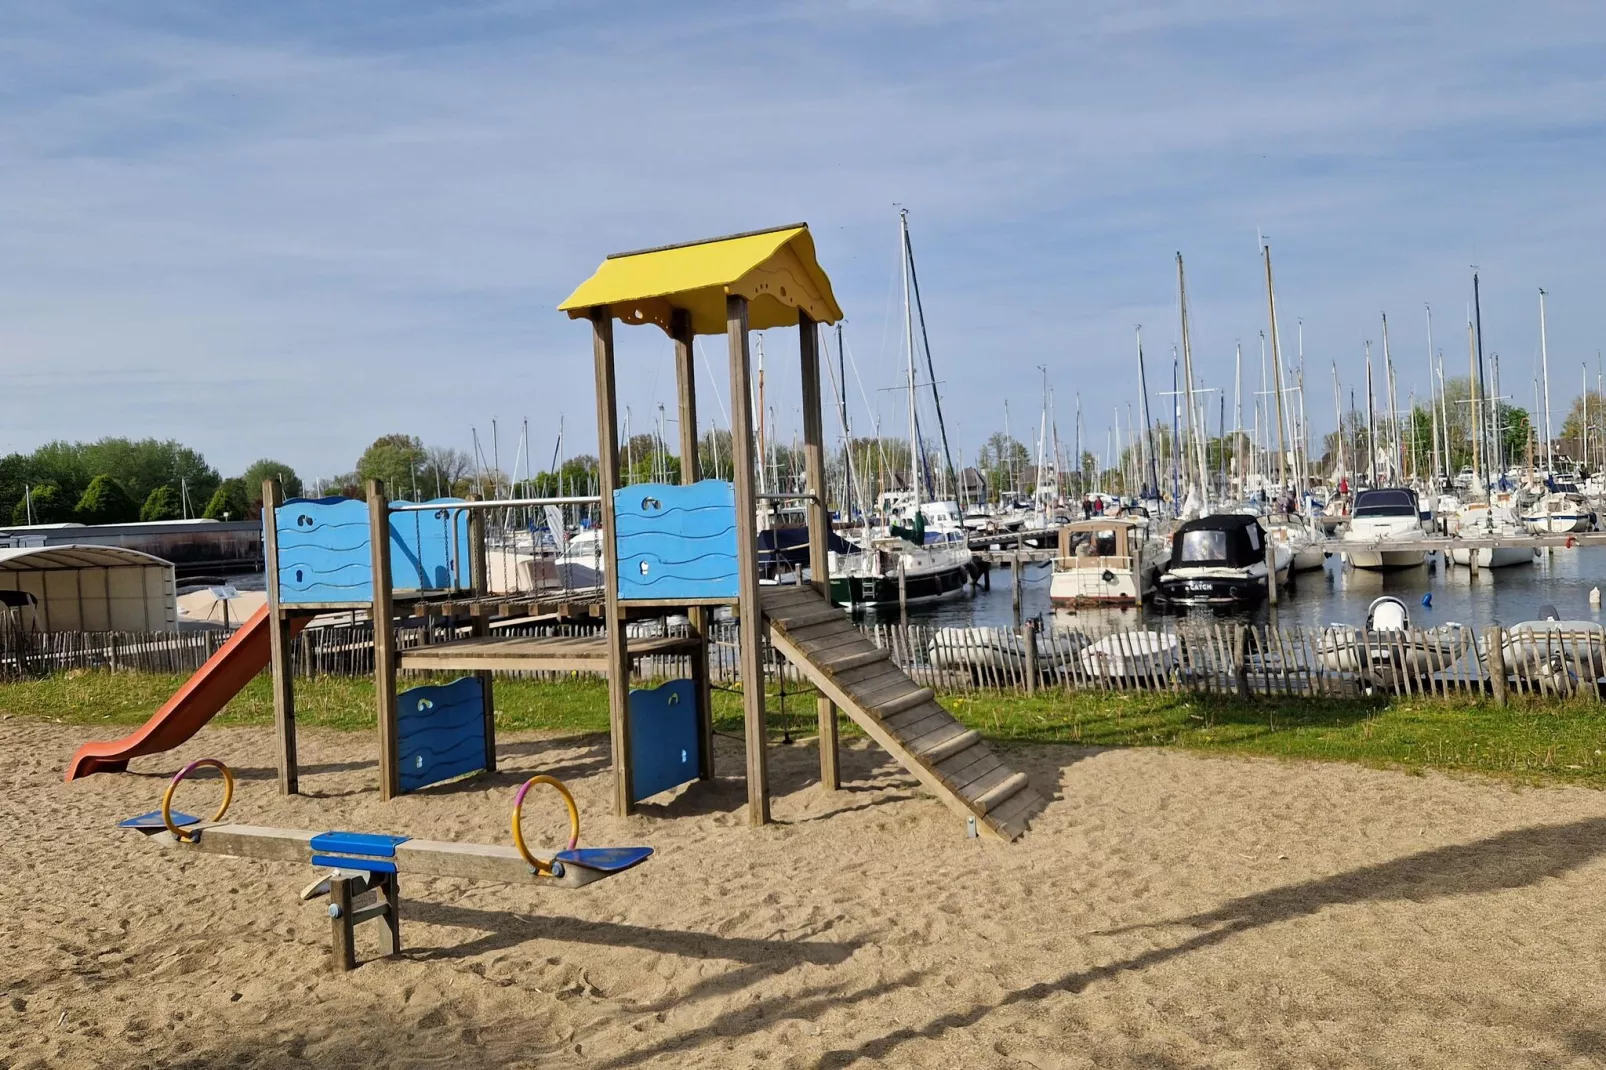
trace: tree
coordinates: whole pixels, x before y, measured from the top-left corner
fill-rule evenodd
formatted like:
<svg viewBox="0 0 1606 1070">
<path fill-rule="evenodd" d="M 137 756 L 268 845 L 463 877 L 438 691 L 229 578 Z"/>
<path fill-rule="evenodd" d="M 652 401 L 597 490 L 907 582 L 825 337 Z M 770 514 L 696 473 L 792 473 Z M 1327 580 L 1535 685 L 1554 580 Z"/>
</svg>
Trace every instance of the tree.
<svg viewBox="0 0 1606 1070">
<path fill-rule="evenodd" d="M 1592 390 L 1574 399 L 1560 431 L 1560 439 L 1555 446 L 1569 456 L 1577 459 L 1588 468 L 1590 458 L 1585 453 L 1599 457 L 1606 440 L 1603 436 L 1606 430 L 1606 394 Z M 1587 400 L 1587 443 L 1585 436 L 1585 410 Z"/>
<path fill-rule="evenodd" d="M 994 432 L 978 451 L 977 466 L 984 474 L 989 487 L 997 489 L 1000 493 L 1005 490 L 1018 491 L 1020 482 L 1031 462 L 1029 454 L 1024 444 L 1002 432 Z"/>
<path fill-rule="evenodd" d="M 133 522 L 138 519 L 139 506 L 119 482 L 109 475 L 103 474 L 94 477 L 76 505 L 75 518 L 83 524 L 112 524 Z"/>
<path fill-rule="evenodd" d="M 140 510 L 139 520 L 143 522 L 155 522 L 181 519 L 180 496 L 171 487 L 164 485 L 157 487 L 151 491 Z"/>
<path fill-rule="evenodd" d="M 420 440 L 416 437 L 403 434 L 388 434 L 377 439 L 366 449 L 357 462 L 356 474 L 360 482 L 376 479 L 383 480 L 387 496 L 393 499 L 413 496 L 415 487 L 422 488 L 418 470 L 425 462 L 426 452 Z"/>
<path fill-rule="evenodd" d="M 203 512 L 203 518 L 213 520 L 241 520 L 246 519 L 252 503 L 248 496 L 244 480 L 237 478 L 222 481 L 214 493 Z"/>
<path fill-rule="evenodd" d="M 72 504 L 59 486 L 53 483 L 44 483 L 31 486 L 18 500 L 12 512 L 11 521 L 15 525 L 63 523 L 72 520 Z"/>
<path fill-rule="evenodd" d="M 300 478 L 290 466 L 265 457 L 253 463 L 245 472 L 241 478 L 248 497 L 253 502 L 262 502 L 262 490 L 265 479 L 276 478 L 280 480 L 285 498 L 300 497 L 303 492 L 303 485 Z"/>
<path fill-rule="evenodd" d="M 421 497 L 465 496 L 472 487 L 471 475 L 474 467 L 473 458 L 466 452 L 449 447 L 434 446 L 425 449 L 423 463 L 418 473 L 418 490 Z"/>
</svg>

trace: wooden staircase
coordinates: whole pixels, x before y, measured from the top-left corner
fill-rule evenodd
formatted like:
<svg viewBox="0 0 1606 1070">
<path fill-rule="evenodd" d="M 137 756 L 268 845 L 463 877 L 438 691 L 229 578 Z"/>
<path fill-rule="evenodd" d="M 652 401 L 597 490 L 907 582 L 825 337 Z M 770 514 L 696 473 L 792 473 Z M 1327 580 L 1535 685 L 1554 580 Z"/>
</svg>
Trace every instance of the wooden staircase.
<svg viewBox="0 0 1606 1070">
<path fill-rule="evenodd" d="M 940 799 L 962 815 L 975 816 L 979 828 L 1009 842 L 1027 831 L 1029 819 L 1046 804 L 1024 774 L 1010 770 L 980 738 L 935 701 L 934 691 L 916 684 L 890 660 L 890 653 L 867 640 L 847 615 L 808 586 L 763 589 L 761 603 L 774 647 L 796 665 L 823 693 Z"/>
</svg>

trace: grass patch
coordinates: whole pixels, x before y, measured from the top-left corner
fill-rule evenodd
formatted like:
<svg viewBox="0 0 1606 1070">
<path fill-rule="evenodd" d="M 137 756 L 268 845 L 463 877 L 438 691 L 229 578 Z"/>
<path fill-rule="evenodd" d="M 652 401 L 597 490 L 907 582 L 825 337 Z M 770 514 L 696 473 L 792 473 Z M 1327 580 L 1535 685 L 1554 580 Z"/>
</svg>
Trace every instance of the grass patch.
<svg viewBox="0 0 1606 1070">
<path fill-rule="evenodd" d="M 1568 782 L 1606 788 L 1606 708 L 1588 699 L 1539 703 L 1516 699 L 1505 709 L 1488 702 L 1424 699 L 1238 699 L 1170 693 L 1043 692 L 1035 696 L 967 693 L 944 696 L 943 701 L 960 719 L 992 740 L 1023 743 L 1062 743 L 1108 747 L 1171 746 L 1212 753 L 1355 762 L 1374 766 L 1472 772 L 1535 782 Z M 186 680 L 181 675 L 77 671 L 37 680 L 0 683 L 0 715 L 83 725 L 131 726 L 140 724 Z M 607 731 L 607 687 L 589 676 L 558 682 L 498 679 L 495 686 L 498 724 L 505 729 L 583 733 Z M 327 677 L 296 681 L 298 723 L 309 726 L 358 731 L 375 724 L 372 679 Z M 769 701 L 771 737 L 814 734 L 813 693 L 790 693 L 783 698 L 772 690 Z M 224 710 L 217 723 L 228 725 L 271 725 L 272 704 L 268 678 L 256 677 Z M 743 723 L 740 693 L 714 691 L 715 730 L 739 735 Z M 859 734 L 850 723 L 843 723 L 846 738 Z"/>
</svg>

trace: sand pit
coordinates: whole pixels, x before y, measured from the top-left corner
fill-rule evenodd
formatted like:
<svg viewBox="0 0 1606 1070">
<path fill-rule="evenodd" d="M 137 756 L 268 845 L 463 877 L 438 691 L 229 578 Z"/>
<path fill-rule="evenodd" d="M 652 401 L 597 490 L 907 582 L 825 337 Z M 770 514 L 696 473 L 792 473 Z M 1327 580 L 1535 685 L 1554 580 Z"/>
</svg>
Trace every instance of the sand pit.
<svg viewBox="0 0 1606 1070">
<path fill-rule="evenodd" d="M 772 752 L 775 827 L 745 828 L 738 781 L 704 785 L 628 821 L 606 817 L 605 739 L 510 737 L 502 747 L 504 773 L 470 786 L 378 803 L 369 735 L 303 732 L 305 797 L 276 796 L 268 730 L 212 728 L 179 753 L 136 761 L 133 773 L 61 784 L 61 766 L 88 731 L 9 720 L 0 729 L 0 1067 L 670 1067 L 1596 1066 L 1606 1054 L 1601 978 L 1606 925 L 1606 795 L 1320 765 L 1207 759 L 1171 752 L 1029 748 L 1010 755 L 1054 801 L 1025 840 L 1011 847 L 962 839 L 960 823 L 873 749 L 844 750 L 853 789 L 827 796 L 812 785 L 813 751 L 791 746 Z M 166 774 L 203 753 L 228 760 L 242 779 L 232 817 L 252 823 L 402 832 L 445 839 L 501 841 L 514 784 L 537 769 L 567 777 L 586 812 L 587 843 L 652 843 L 660 853 L 641 868 L 579 893 L 429 879 L 403 884 L 403 956 L 332 974 L 323 904 L 296 900 L 310 868 L 194 855 L 177 860 L 112 824 L 154 806 Z M 741 769 L 739 744 L 721 740 L 723 767 Z M 556 831 L 557 815 L 532 822 L 538 835 Z M 207 789 L 197 784 L 190 808 L 206 810 Z"/>
</svg>

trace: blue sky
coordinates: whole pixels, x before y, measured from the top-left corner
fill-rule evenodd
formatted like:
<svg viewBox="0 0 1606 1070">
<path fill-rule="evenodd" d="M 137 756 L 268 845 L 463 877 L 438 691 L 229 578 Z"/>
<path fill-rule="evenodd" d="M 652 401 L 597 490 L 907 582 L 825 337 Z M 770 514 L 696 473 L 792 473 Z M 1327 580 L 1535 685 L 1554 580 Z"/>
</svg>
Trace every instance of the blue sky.
<svg viewBox="0 0 1606 1070">
<path fill-rule="evenodd" d="M 1507 386 L 1526 404 L 1538 344 L 1537 287 L 1549 290 L 1553 406 L 1564 411 L 1605 340 L 1593 314 L 1605 289 L 1606 8 L 1585 2 L 1292 4 L 1284 2 L 954 3 L 943 0 L 817 0 L 763 4 L 619 3 L 15 3 L 6 4 L 0 51 L 0 451 L 105 434 L 179 436 L 229 474 L 268 454 L 312 475 L 347 470 L 368 440 L 393 430 L 467 448 L 470 426 L 511 428 L 528 416 L 537 458 L 549 457 L 560 412 L 571 452 L 595 452 L 588 335 L 553 308 L 609 252 L 807 219 L 847 317 L 847 342 L 888 433 L 902 434 L 898 347 L 895 202 L 909 206 L 933 347 L 955 444 L 969 454 L 1001 421 L 1007 396 L 1018 433 L 1034 423 L 1047 364 L 1064 437 L 1077 391 L 1095 440 L 1136 392 L 1132 325 L 1143 323 L 1153 383 L 1167 379 L 1176 326 L 1174 252 L 1187 256 L 1194 345 L 1201 378 L 1229 389 L 1235 339 L 1252 360 L 1266 317 L 1256 229 L 1272 241 L 1286 349 L 1303 319 L 1313 426 L 1332 426 L 1330 363 L 1359 388 L 1362 346 L 1387 310 L 1402 391 L 1426 386 L 1425 302 L 1449 369 L 1463 370 L 1470 264 L 1483 270 L 1486 350 L 1502 354 Z M 669 348 L 661 333 L 621 331 L 621 397 L 639 426 L 674 395 Z M 770 332 L 771 399 L 786 437 L 796 424 L 795 333 Z M 711 339 L 718 389 L 725 392 L 723 350 Z"/>
</svg>

